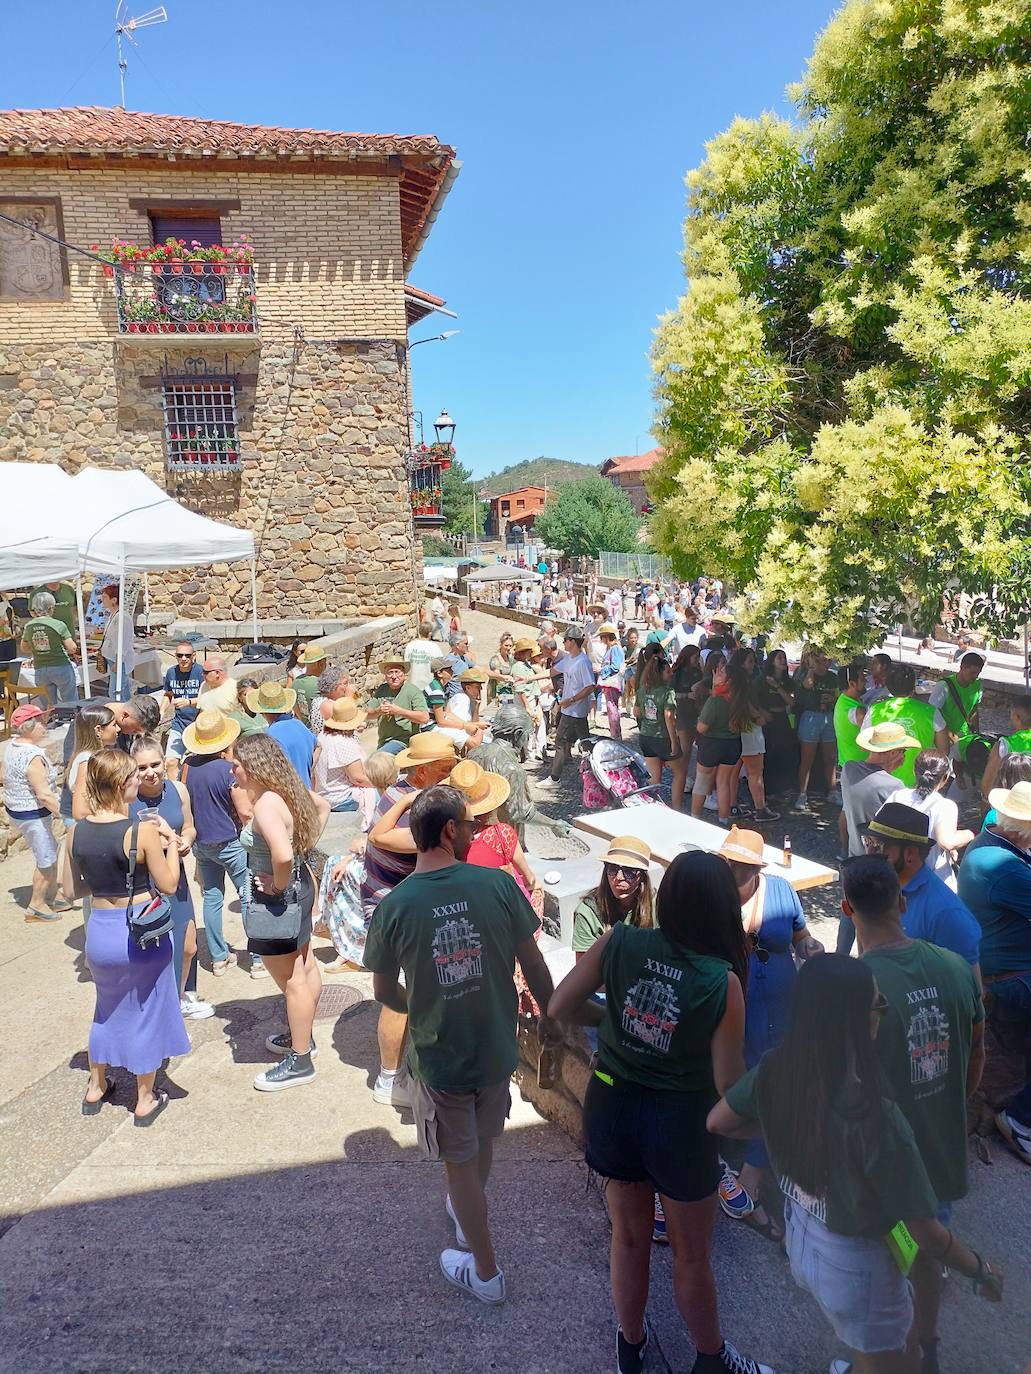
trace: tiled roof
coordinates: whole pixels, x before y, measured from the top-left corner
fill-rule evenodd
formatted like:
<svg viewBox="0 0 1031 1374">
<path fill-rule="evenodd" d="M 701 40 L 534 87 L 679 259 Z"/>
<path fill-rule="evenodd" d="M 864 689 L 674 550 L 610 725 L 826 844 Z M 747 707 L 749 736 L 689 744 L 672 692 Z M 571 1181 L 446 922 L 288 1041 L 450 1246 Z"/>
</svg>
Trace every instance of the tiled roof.
<svg viewBox="0 0 1031 1374">
<path fill-rule="evenodd" d="M 406 260 L 410 263 L 418 251 L 459 168 L 454 149 L 431 135 L 373 134 L 285 128 L 128 111 L 119 108 L 81 107 L 64 109 L 0 110 L 0 167 L 6 159 L 30 159 L 84 156 L 92 158 L 160 158 L 188 164 L 195 159 L 210 167 L 220 160 L 278 162 L 286 172 L 295 162 L 399 160 L 402 233 Z"/>
<path fill-rule="evenodd" d="M 445 306 L 445 300 L 410 284 L 406 283 L 404 288 L 407 324 L 411 326 L 430 315 L 436 309 Z"/>
<path fill-rule="evenodd" d="M 650 470 L 662 457 L 662 448 L 656 448 L 643 454 L 610 457 L 603 462 L 601 470 L 603 475 L 609 476 L 615 473 L 621 473 L 642 472 Z"/>
</svg>

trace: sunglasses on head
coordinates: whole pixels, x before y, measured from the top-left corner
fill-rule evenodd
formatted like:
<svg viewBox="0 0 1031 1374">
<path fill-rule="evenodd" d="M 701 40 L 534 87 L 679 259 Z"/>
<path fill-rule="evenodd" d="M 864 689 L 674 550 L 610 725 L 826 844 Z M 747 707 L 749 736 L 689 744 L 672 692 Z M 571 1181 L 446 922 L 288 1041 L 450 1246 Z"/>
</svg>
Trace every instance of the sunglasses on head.
<svg viewBox="0 0 1031 1374">
<path fill-rule="evenodd" d="M 643 875 L 641 870 L 635 867 L 624 866 L 614 863 L 605 863 L 606 872 L 611 876 L 622 876 L 626 882 L 637 882 L 641 880 Z"/>
</svg>

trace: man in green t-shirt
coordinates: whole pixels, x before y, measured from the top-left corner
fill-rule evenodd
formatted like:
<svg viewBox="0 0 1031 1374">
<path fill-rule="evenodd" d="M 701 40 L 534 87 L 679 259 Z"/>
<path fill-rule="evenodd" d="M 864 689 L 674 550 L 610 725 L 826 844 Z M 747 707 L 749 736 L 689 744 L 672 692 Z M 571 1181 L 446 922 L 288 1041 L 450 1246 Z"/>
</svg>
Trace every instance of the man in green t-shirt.
<svg viewBox="0 0 1031 1374">
<path fill-rule="evenodd" d="M 327 656 L 325 650 L 317 640 L 306 645 L 298 663 L 304 668 L 304 674 L 294 679 L 290 684 L 297 694 L 295 713 L 304 724 L 310 724 L 310 709 L 312 701 L 317 694 L 319 677 L 327 666 Z"/>
<path fill-rule="evenodd" d="M 54 598 L 55 606 L 53 617 L 64 625 L 68 635 L 74 639 L 76 631 L 76 595 L 73 586 L 66 582 L 58 581 L 41 585 L 32 589 L 29 596 L 30 607 L 37 594 L 46 593 Z"/>
<path fill-rule="evenodd" d="M 515 959 L 538 1005 L 546 1007 L 553 990 L 550 974 L 534 939 L 539 920 L 508 873 L 463 864 L 473 836 L 474 816 L 465 796 L 454 787 L 438 785 L 414 794 L 408 817 L 418 852 L 415 870 L 379 902 L 372 917 L 364 949 L 364 965 L 374 973 L 374 996 L 385 1006 L 409 1018 L 409 1048 L 406 1063 L 411 1079 L 411 1103 L 423 1156 L 444 1162 L 448 1185 L 447 1210 L 455 1224 L 458 1249 L 445 1249 L 439 1260 L 446 1280 L 488 1303 L 502 1303 L 506 1292 L 487 1222 L 485 1187 L 493 1156 L 493 1142 L 502 1132 L 509 1108 L 509 1080 L 517 1064 Z M 404 986 L 397 979 L 403 968 Z"/>
<path fill-rule="evenodd" d="M 989 792 L 998 785 L 998 778 L 1003 761 L 1012 754 L 1031 752 L 1031 695 L 1016 699 L 1010 705 L 1010 731 L 996 741 L 988 757 L 981 783 L 982 795 L 987 797 Z"/>
<path fill-rule="evenodd" d="M 978 712 L 983 693 L 983 687 L 979 680 L 985 664 L 984 656 L 974 651 L 964 654 L 955 673 L 948 673 L 933 686 L 928 699 L 930 704 L 941 712 L 951 739 L 953 755 L 961 762 L 965 762 L 969 746 L 980 730 Z M 982 751 L 981 760 L 981 772 L 985 755 Z"/>
<path fill-rule="evenodd" d="M 55 601 L 52 592 L 44 590 L 33 594 L 29 604 L 33 617 L 25 623 L 19 648 L 21 653 L 32 658 L 35 684 L 49 688 L 54 702 L 75 701 L 78 691 L 74 662 L 78 654 L 78 649 L 65 624 L 55 616 Z"/>
<path fill-rule="evenodd" d="M 938 1219 L 947 1226 L 953 1202 L 968 1193 L 966 1100 L 979 1084 L 984 1063 L 984 1008 L 973 970 L 959 955 L 921 940 L 909 940 L 902 927 L 903 896 L 896 873 L 885 859 L 873 856 L 849 860 L 842 870 L 844 908 L 855 924 L 859 944 L 889 1005 L 875 1040 L 878 1056 L 895 1100 L 912 1129 L 939 1206 Z M 924 1374 L 937 1374 L 937 1319 L 941 1289 L 941 1265 L 920 1254 L 911 1272 Z"/>
<path fill-rule="evenodd" d="M 378 723 L 378 748 L 387 752 L 400 753 L 408 744 L 411 738 L 430 722 L 430 714 L 425 695 L 406 680 L 406 664 L 399 655 L 382 661 L 380 666 L 385 681 L 373 691 L 371 698 L 372 704 L 368 710 L 368 718 Z"/>
<path fill-rule="evenodd" d="M 894 771 L 907 787 L 915 787 L 914 763 L 917 755 L 922 749 L 936 748 L 944 754 L 948 755 L 951 743 L 944 716 L 939 709 L 915 697 L 916 677 L 913 666 L 902 663 L 894 663 L 889 673 L 888 684 L 892 697 L 872 704 L 866 726 L 872 726 L 887 722 L 898 723 L 920 743 L 917 748 L 908 749 L 902 765 Z"/>
</svg>

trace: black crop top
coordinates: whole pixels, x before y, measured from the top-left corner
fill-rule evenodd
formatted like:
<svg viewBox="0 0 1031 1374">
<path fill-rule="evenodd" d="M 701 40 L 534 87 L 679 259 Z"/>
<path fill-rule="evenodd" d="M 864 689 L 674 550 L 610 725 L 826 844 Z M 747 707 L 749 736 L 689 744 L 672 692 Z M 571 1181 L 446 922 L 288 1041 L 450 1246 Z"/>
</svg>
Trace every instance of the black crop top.
<svg viewBox="0 0 1031 1374">
<path fill-rule="evenodd" d="M 131 821 L 103 822 L 84 820 L 75 825 L 72 840 L 72 858 L 79 869 L 91 894 L 96 897 L 116 899 L 126 895 L 129 863 L 124 851 L 125 836 L 131 825 Z M 149 876 L 145 858 L 138 852 L 133 884 L 134 895 L 149 890 Z"/>
</svg>

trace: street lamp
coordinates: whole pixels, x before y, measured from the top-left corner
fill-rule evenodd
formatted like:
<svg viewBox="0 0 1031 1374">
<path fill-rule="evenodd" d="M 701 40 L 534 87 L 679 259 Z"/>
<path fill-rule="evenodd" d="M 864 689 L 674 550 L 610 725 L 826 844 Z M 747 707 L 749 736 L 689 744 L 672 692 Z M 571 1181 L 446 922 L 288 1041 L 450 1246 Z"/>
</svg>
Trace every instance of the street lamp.
<svg viewBox="0 0 1031 1374">
<path fill-rule="evenodd" d="M 424 343 L 439 341 L 446 341 L 462 332 L 458 330 L 449 330 L 435 336 L 429 336 L 409 342 L 409 349 Z"/>
<path fill-rule="evenodd" d="M 453 441 L 456 425 L 446 410 L 442 409 L 441 413 L 434 422 L 433 426 L 437 442 L 451 447 Z"/>
</svg>

